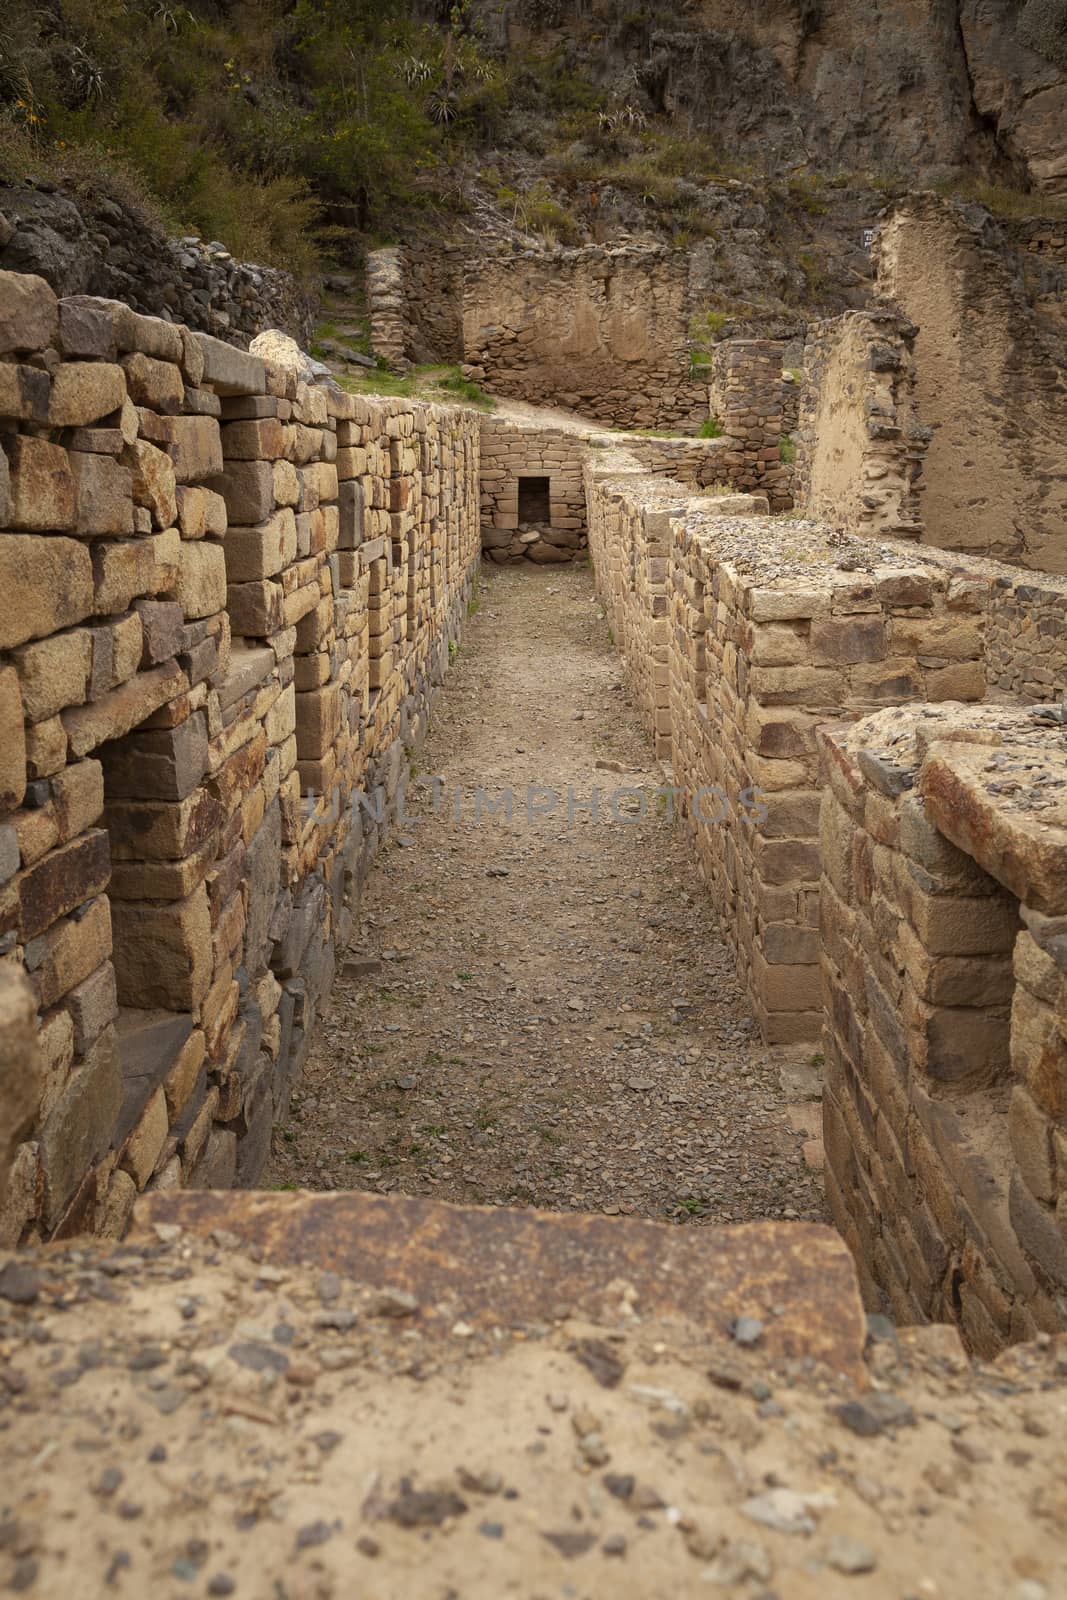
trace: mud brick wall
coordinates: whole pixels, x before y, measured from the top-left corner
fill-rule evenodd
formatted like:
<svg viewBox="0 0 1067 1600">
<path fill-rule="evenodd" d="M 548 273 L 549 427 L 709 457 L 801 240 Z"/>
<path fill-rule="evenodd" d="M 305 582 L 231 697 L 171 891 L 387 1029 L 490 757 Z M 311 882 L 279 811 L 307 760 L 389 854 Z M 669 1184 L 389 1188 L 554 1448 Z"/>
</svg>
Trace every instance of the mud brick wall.
<svg viewBox="0 0 1067 1600">
<path fill-rule="evenodd" d="M 139 1189 L 256 1183 L 345 942 L 365 868 L 404 786 L 405 746 L 417 744 L 464 610 L 478 551 L 478 420 L 470 413 L 305 387 L 291 374 L 214 339 L 105 301 L 56 299 L 44 280 L 0 274 L 0 583 L 11 601 L 0 624 L 0 957 L 27 976 L 34 996 L 42 1073 L 0 1221 L 3 1241 L 84 1230 L 120 1232 Z"/>
<path fill-rule="evenodd" d="M 917 330 L 909 321 L 887 310 L 856 311 L 809 326 L 805 348 L 805 369 L 799 396 L 796 435 L 795 490 L 797 502 L 809 516 L 825 518 L 860 536 L 922 539 L 923 535 L 919 488 L 930 432 L 916 414 L 914 344 Z"/>
<path fill-rule="evenodd" d="M 686 252 L 634 245 L 622 247 L 526 252 L 516 257 L 482 258 L 467 265 L 464 286 L 464 357 L 474 376 L 496 394 L 573 409 L 600 422 L 628 428 L 686 426 L 696 430 L 708 414 L 706 386 L 690 375 L 688 262 Z"/>
<path fill-rule="evenodd" d="M 721 423 L 726 447 L 720 457 L 726 481 L 738 491 L 766 493 L 772 511 L 788 510 L 792 505 L 792 468 L 782 461 L 781 440 L 786 430 L 783 403 L 782 357 L 784 346 L 771 340 L 728 340 L 714 346 L 710 407 Z"/>
<path fill-rule="evenodd" d="M 1030 257 L 1017 253 L 1010 227 L 1002 227 L 984 209 L 922 193 L 900 202 L 880 228 L 875 250 L 878 291 L 919 327 L 915 342 L 916 397 L 920 418 L 934 431 L 924 465 L 923 538 L 936 546 L 981 553 L 1051 573 L 1067 574 L 1067 466 L 1062 442 L 1067 433 L 1067 341 L 1062 322 L 1062 281 L 1042 306 L 1031 298 L 1022 266 Z"/>
<path fill-rule="evenodd" d="M 586 516 L 582 468 L 586 435 L 558 429 L 525 427 L 497 417 L 485 416 L 481 422 L 481 493 L 482 549 L 488 558 L 500 564 L 527 559 L 540 564 L 574 560 L 586 545 Z M 520 487 L 523 479 L 549 479 L 547 518 L 521 518 Z"/>
<path fill-rule="evenodd" d="M 1067 903 L 1067 764 L 1061 740 L 1029 710 L 954 707 L 893 710 L 820 735 L 829 786 L 823 801 L 822 959 L 826 999 L 824 1123 L 830 1207 L 859 1264 L 869 1307 L 887 1307 L 899 1321 L 956 1321 L 973 1351 L 989 1357 L 1007 1342 L 1067 1327 L 1067 963 L 1063 935 Z"/>
</svg>

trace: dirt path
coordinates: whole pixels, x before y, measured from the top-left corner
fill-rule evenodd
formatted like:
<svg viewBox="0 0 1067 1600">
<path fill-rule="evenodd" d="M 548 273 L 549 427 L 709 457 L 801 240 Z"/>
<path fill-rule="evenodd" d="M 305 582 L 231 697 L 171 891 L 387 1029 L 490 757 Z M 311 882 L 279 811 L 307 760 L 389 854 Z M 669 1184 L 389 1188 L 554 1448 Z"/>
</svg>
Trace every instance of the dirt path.
<svg viewBox="0 0 1067 1600">
<path fill-rule="evenodd" d="M 619 664 L 586 568 L 530 570 L 498 569 L 483 578 L 480 603 L 441 698 L 406 808 L 412 820 L 379 856 L 364 897 L 359 945 L 339 974 L 330 1012 L 320 1027 L 289 1127 L 278 1133 L 268 1186 L 390 1190 L 469 1202 L 524 1204 L 706 1222 L 787 1217 L 823 1220 L 820 1180 L 802 1160 L 803 1133 L 790 1125 L 779 1074 L 785 1057 L 760 1045 L 736 980 L 731 956 L 682 834 L 651 798 L 662 777 L 622 687 Z M 514 814 L 474 814 L 478 787 L 495 803 L 511 788 Z M 799 1128 L 817 1108 L 807 1104 L 788 1113 Z M 586 808 L 595 788 L 601 790 L 599 820 Z M 620 788 L 647 792 L 644 819 L 637 794 L 611 796 Z"/>
</svg>

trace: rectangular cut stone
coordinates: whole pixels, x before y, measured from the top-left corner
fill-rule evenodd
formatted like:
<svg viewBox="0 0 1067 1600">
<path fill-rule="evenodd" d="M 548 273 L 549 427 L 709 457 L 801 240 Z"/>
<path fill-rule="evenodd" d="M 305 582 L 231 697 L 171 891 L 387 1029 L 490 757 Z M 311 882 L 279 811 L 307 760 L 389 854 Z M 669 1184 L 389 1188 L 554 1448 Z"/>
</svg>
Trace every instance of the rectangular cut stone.
<svg viewBox="0 0 1067 1600">
<path fill-rule="evenodd" d="M 231 584 L 274 576 L 296 559 L 297 549 L 296 520 L 291 509 L 283 508 L 262 524 L 252 527 L 234 527 L 229 530 L 225 543 L 226 574 Z"/>
<path fill-rule="evenodd" d="M 117 900 L 112 906 L 115 951 L 114 958 L 120 1003 L 127 1006 L 187 1011 L 197 1006 L 210 989 L 212 968 L 211 924 L 207 892 L 202 884 L 184 900 L 162 904 Z"/>
<path fill-rule="evenodd" d="M 212 417 L 188 416 L 177 416 L 170 419 L 170 441 L 167 448 L 173 463 L 176 482 L 182 484 L 192 483 L 211 478 L 222 471 L 223 461 L 218 422 Z"/>
<path fill-rule="evenodd" d="M 20 932 L 24 940 L 31 939 L 83 902 L 102 892 L 106 887 L 110 870 L 110 859 L 107 834 L 103 830 L 93 829 L 71 843 L 50 852 L 17 879 Z"/>
<path fill-rule="evenodd" d="M 230 524 L 253 525 L 263 522 L 270 514 L 275 503 L 274 474 L 270 462 L 261 461 L 235 461 L 227 463 L 225 473 L 208 479 L 207 487 L 221 496 L 225 505 Z"/>
<path fill-rule="evenodd" d="M 84 545 L 66 538 L 45 539 L 29 535 L 0 532 L 0 594 L 18 597 L 18 605 L 0 606 L 0 648 L 10 648 L 36 638 L 41 638 L 83 620 L 93 609 L 92 561 Z"/>
<path fill-rule="evenodd" d="M 119 738 L 188 688 L 188 680 L 175 661 L 139 674 L 101 698 L 82 707 L 65 710 L 60 717 L 73 755 L 81 757 L 109 739 Z"/>
<path fill-rule="evenodd" d="M 119 410 L 126 397 L 126 382 L 122 367 L 104 362 L 64 362 L 56 370 L 52 379 L 48 419 L 51 425 L 57 427 L 86 427 Z"/>
<path fill-rule="evenodd" d="M 76 527 L 78 501 L 76 484 L 69 453 L 55 443 L 29 435 L 13 435 L 2 440 L 9 470 L 9 502 L 8 521 L 13 528 L 35 531 L 60 532 Z"/>
<path fill-rule="evenodd" d="M 186 618 L 203 618 L 224 610 L 226 603 L 226 560 L 221 543 L 206 539 L 201 541 L 181 541 L 178 559 L 178 578 L 176 592 Z"/>
<path fill-rule="evenodd" d="M 76 487 L 77 503 L 76 531 L 83 537 L 132 535 L 135 529 L 131 471 L 113 457 L 81 451 L 70 451 L 69 459 Z"/>
<path fill-rule="evenodd" d="M 201 381 L 212 389 L 218 396 L 239 395 L 255 395 L 265 392 L 266 376 L 264 362 L 260 358 L 252 356 L 219 339 L 196 331 L 192 337 L 203 359 L 203 375 Z"/>
<path fill-rule="evenodd" d="M 0 811 L 13 811 L 21 805 L 25 794 L 27 778 L 26 743 L 22 697 L 18 672 L 13 666 L 0 666 Z"/>
</svg>

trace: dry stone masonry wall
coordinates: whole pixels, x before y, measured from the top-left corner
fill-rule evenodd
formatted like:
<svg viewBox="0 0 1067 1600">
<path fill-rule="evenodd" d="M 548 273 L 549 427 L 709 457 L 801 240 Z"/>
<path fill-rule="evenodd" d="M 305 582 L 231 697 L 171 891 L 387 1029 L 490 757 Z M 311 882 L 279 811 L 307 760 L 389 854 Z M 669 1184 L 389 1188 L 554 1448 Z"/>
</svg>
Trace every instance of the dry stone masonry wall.
<svg viewBox="0 0 1067 1600">
<path fill-rule="evenodd" d="M 490 416 L 482 418 L 480 483 L 483 551 L 496 564 L 525 560 L 544 563 L 569 561 L 586 548 L 585 499 L 582 471 L 585 435 L 556 428 L 537 428 Z"/>
<path fill-rule="evenodd" d="M 764 1038 L 775 1043 L 827 1040 L 825 1123 L 831 1207 L 859 1262 L 868 1304 L 905 1321 L 952 1320 L 984 1355 L 1012 1340 L 1067 1326 L 1067 991 L 1061 947 L 1067 920 L 1067 763 L 1060 707 L 1030 703 L 1058 699 L 1067 685 L 1067 588 L 1051 577 L 1036 585 L 1016 569 L 897 541 L 871 542 L 819 523 L 760 518 L 748 507 L 641 474 L 625 447 L 586 461 L 590 550 L 632 694 L 673 777 L 675 801 L 692 835 L 699 868 L 726 923 Z"/>
<path fill-rule="evenodd" d="M 824 1120 L 830 1207 L 860 1266 L 869 1303 L 884 1299 L 898 1321 L 956 1321 L 977 1353 L 991 1356 L 1003 1343 L 1067 1326 L 1067 921 L 1067 756 L 1061 724 L 1040 711 L 920 707 L 882 713 L 849 728 L 820 733 L 829 783 L 823 802 L 822 956 L 827 1002 Z"/>
<path fill-rule="evenodd" d="M 788 510 L 792 505 L 792 471 L 783 458 L 782 443 L 786 430 L 783 401 L 782 344 L 773 341 L 734 339 L 715 346 L 710 397 L 711 410 L 721 422 L 726 447 L 720 458 L 731 486 L 743 492 L 766 493 L 772 511 Z"/>
<path fill-rule="evenodd" d="M 0 925 L 4 962 L 27 973 L 36 1007 L 43 1070 L 1 1224 L 4 1239 L 86 1230 L 120 1232 L 139 1189 L 256 1183 L 348 930 L 366 863 L 390 817 L 461 619 L 478 553 L 478 424 L 472 413 L 317 389 L 229 345 L 111 302 L 57 298 L 39 277 L 5 275 L 0 285 L 0 586 L 12 600 L 0 625 Z"/>
</svg>

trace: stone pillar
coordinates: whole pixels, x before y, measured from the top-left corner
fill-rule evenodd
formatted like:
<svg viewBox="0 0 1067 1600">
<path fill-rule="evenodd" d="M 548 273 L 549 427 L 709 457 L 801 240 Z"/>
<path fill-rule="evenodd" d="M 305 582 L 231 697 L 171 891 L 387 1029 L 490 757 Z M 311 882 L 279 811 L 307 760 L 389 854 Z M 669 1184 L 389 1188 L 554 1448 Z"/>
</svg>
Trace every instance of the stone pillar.
<svg viewBox="0 0 1067 1600">
<path fill-rule="evenodd" d="M 782 387 L 782 344 L 772 340 L 740 339 L 719 343 L 714 352 L 710 405 L 721 421 L 730 449 L 721 456 L 733 488 L 742 491 L 767 493 L 772 512 L 791 508 L 791 470 L 781 459 L 781 439 L 785 430 Z"/>
</svg>

